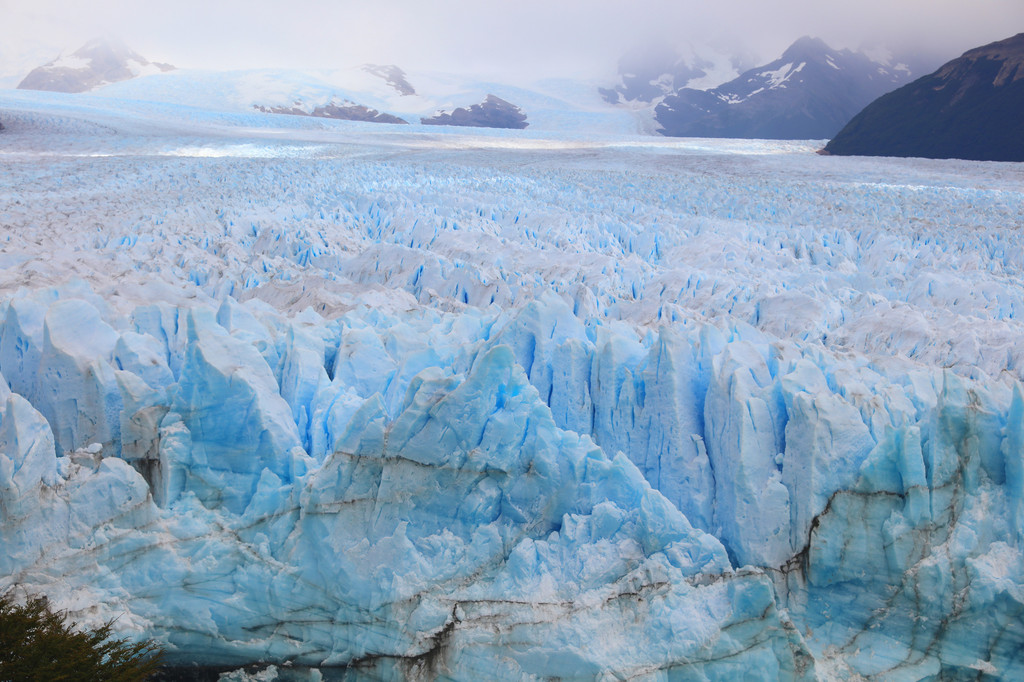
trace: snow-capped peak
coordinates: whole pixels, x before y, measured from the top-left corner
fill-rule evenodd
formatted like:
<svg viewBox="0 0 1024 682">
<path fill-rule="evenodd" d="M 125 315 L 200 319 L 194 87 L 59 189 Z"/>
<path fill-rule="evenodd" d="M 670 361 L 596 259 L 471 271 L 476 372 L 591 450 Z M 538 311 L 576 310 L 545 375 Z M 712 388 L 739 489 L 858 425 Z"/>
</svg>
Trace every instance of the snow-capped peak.
<svg viewBox="0 0 1024 682">
<path fill-rule="evenodd" d="M 793 76 L 801 71 L 806 66 L 806 62 L 800 62 L 797 66 L 792 63 L 788 63 L 776 69 L 764 71 L 758 75 L 767 80 L 767 88 L 773 88 L 780 87 Z"/>
<path fill-rule="evenodd" d="M 92 40 L 71 54 L 63 54 L 47 64 L 35 69 L 17 86 L 21 89 L 44 90 L 67 92 L 84 92 L 105 85 L 141 76 L 173 70 L 172 65 L 150 62 L 117 39 L 106 37 Z"/>
<path fill-rule="evenodd" d="M 738 56 L 726 50 L 710 46 L 689 43 L 676 46 L 648 45 L 630 51 L 619 60 L 619 83 L 613 87 L 600 90 L 607 102 L 618 104 L 631 103 L 655 104 L 666 96 L 684 88 L 707 90 L 733 79 L 748 65 L 746 58 Z"/>
<path fill-rule="evenodd" d="M 777 60 L 747 71 L 735 79 L 705 92 L 684 88 L 665 98 L 655 111 L 655 118 L 667 134 L 686 136 L 712 136 L 790 138 L 824 138 L 833 134 L 864 106 L 875 98 L 908 80 L 909 70 L 896 68 L 874 61 L 866 55 L 848 50 L 835 50 L 818 38 L 803 37 L 792 44 Z"/>
</svg>

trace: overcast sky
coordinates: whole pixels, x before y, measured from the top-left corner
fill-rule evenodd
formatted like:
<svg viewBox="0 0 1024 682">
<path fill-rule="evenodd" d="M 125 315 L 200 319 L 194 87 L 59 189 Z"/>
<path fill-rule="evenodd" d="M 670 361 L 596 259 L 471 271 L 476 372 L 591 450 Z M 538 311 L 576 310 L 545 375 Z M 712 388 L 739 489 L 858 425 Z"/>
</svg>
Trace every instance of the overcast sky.
<svg viewBox="0 0 1024 682">
<path fill-rule="evenodd" d="M 1024 31 L 1024 0 L 628 0 L 322 0 L 0 0 L 0 73 L 10 78 L 102 34 L 113 34 L 147 58 L 184 67 L 215 68 L 298 67 L 348 67 L 368 62 L 397 64 L 405 68 L 476 72 L 500 78 L 557 75 L 601 76 L 612 71 L 619 56 L 630 47 L 649 41 L 715 42 L 740 46 L 765 61 L 776 58 L 790 42 L 803 35 L 817 35 L 836 47 L 851 47 L 880 39 L 895 47 L 916 45 L 930 48 L 944 61 L 972 47 Z"/>
</svg>

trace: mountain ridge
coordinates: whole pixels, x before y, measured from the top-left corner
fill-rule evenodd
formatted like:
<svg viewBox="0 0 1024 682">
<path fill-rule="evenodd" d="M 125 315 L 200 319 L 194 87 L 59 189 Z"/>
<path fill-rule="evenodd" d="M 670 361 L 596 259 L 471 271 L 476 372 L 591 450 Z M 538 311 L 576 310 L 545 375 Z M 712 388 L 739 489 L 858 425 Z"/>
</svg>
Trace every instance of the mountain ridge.
<svg viewBox="0 0 1024 682">
<path fill-rule="evenodd" d="M 655 109 L 654 115 L 662 135 L 673 136 L 787 139 L 821 139 L 831 137 L 867 103 L 909 79 L 909 69 L 904 65 L 888 66 L 858 52 L 831 49 L 822 39 L 805 36 L 794 42 L 778 59 L 747 71 L 718 87 L 703 91 L 684 88 L 665 98 Z"/>
<path fill-rule="evenodd" d="M 929 74 L 872 102 L 853 118 L 824 148 L 824 153 L 841 155 L 894 156 L 1002 161 L 1024 161 L 1024 46 L 1024 32 L 1009 38 L 972 49 Z"/>
<path fill-rule="evenodd" d="M 734 78 L 754 65 L 755 60 L 748 56 L 737 54 L 711 46 L 697 46 L 692 44 L 679 48 L 658 44 L 653 44 L 630 50 L 618 62 L 619 83 L 612 86 L 599 88 L 599 92 L 605 101 L 613 105 L 630 104 L 657 104 L 665 97 L 685 87 L 700 90 L 707 90 Z"/>
<path fill-rule="evenodd" d="M 86 92 L 108 84 L 129 80 L 142 75 L 172 71 L 175 67 L 166 63 L 151 62 L 116 39 L 110 37 L 93 39 L 69 55 L 63 54 L 56 59 L 31 71 L 18 85 L 18 89 L 38 90 L 73 93 Z"/>
<path fill-rule="evenodd" d="M 482 103 L 469 106 L 456 108 L 449 112 L 438 112 L 434 116 L 421 118 L 420 122 L 425 125 L 449 125 L 460 126 L 517 129 L 524 129 L 528 126 L 527 117 L 521 108 L 507 101 L 492 94 L 488 94 Z"/>
</svg>

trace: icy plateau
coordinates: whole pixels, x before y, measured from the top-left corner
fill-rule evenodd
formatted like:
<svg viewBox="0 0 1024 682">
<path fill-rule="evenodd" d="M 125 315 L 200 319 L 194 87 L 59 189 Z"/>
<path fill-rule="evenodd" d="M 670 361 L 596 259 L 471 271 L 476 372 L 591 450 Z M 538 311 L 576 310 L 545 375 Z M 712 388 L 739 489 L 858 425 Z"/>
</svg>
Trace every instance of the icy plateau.
<svg viewBox="0 0 1024 682">
<path fill-rule="evenodd" d="M 44 595 L 84 624 L 114 619 L 123 635 L 161 641 L 172 664 L 306 666 L 350 679 L 629 679 L 633 680 L 1022 679 L 1024 666 L 1024 164 L 821 157 L 816 143 L 698 140 L 403 127 L 212 112 L 160 104 L 4 90 L 0 105 L 0 588 Z"/>
</svg>

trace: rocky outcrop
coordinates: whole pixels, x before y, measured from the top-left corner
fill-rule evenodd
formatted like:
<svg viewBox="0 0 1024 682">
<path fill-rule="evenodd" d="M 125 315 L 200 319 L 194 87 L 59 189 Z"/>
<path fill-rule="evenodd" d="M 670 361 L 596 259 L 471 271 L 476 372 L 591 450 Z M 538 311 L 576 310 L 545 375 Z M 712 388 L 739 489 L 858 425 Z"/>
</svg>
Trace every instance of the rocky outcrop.
<svg viewBox="0 0 1024 682">
<path fill-rule="evenodd" d="M 255 105 L 256 109 L 265 113 L 307 116 L 342 120 L 397 124 L 407 124 L 408 122 L 398 117 L 361 105 L 350 103 L 337 104 L 333 103 L 316 107 L 311 111 L 307 111 L 301 108 L 301 103 L 296 103 L 295 106 L 289 107 L 278 106 L 274 107 Z"/>
<path fill-rule="evenodd" d="M 402 96 L 412 96 L 416 94 L 414 87 L 408 82 L 405 72 L 399 67 L 392 65 L 381 65 L 367 64 L 362 67 L 368 73 L 375 75 L 383 79 Z"/>
<path fill-rule="evenodd" d="M 428 125 L 443 125 L 515 129 L 525 129 L 528 125 L 527 116 L 519 107 L 489 93 L 483 103 L 474 105 L 467 108 L 457 108 L 450 112 L 440 112 L 429 118 L 421 118 L 421 123 Z"/>
</svg>

